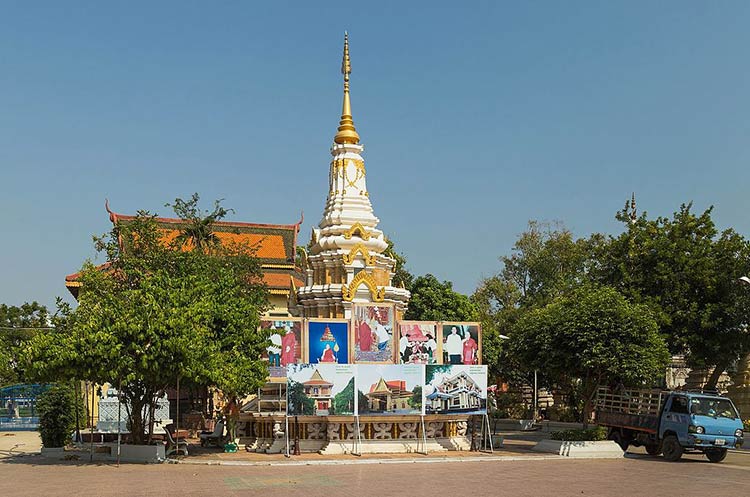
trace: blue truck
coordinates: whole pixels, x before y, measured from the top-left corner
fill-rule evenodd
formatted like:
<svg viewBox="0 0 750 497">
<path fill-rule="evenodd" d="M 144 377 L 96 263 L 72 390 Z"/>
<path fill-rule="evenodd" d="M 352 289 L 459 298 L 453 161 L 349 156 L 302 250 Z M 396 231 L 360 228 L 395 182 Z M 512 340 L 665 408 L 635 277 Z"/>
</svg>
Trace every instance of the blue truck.
<svg viewBox="0 0 750 497">
<path fill-rule="evenodd" d="M 709 461 L 716 463 L 723 461 L 729 448 L 740 448 L 744 440 L 743 423 L 737 410 L 730 399 L 716 393 L 688 391 L 635 390 L 600 388 L 595 403 L 596 423 L 608 428 L 609 439 L 616 441 L 625 452 L 631 446 L 643 446 L 650 455 L 656 456 L 660 454 L 668 461 L 677 461 L 686 453 L 703 453 Z"/>
</svg>

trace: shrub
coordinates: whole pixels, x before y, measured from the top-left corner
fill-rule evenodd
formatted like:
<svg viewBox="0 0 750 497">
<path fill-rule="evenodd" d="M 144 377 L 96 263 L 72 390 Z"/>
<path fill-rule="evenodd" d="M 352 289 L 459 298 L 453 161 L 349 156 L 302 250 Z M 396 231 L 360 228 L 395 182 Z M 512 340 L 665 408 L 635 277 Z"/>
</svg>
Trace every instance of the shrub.
<svg viewBox="0 0 750 497">
<path fill-rule="evenodd" d="M 575 429 L 556 431 L 551 433 L 551 439 L 555 440 L 570 441 L 599 441 L 607 439 L 607 430 L 603 427 L 593 427 L 595 428 L 583 429 Z"/>
<path fill-rule="evenodd" d="M 37 404 L 37 408 L 39 416 L 39 430 L 44 447 L 62 447 L 70 441 L 72 432 L 75 428 L 75 418 L 76 401 L 78 401 L 79 416 L 83 416 L 83 408 L 81 399 L 77 399 L 73 388 L 66 384 L 59 384 L 53 386 L 39 397 Z"/>
</svg>

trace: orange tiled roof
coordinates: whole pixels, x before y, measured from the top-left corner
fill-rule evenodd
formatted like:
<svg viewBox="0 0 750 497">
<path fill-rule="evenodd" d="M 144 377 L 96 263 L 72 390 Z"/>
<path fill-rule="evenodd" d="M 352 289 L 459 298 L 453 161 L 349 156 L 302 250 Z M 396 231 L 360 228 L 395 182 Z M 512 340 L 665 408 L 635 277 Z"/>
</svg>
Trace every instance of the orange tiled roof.
<svg viewBox="0 0 750 497">
<path fill-rule="evenodd" d="M 213 224 L 213 231 L 223 244 L 237 243 L 247 245 L 256 250 L 256 257 L 260 260 L 263 272 L 263 281 L 270 290 L 292 291 L 292 277 L 297 288 L 303 286 L 299 271 L 294 265 L 296 253 L 297 236 L 304 218 L 294 224 L 275 224 L 220 221 Z M 182 219 L 158 217 L 154 218 L 163 234 L 163 240 L 166 245 L 177 237 L 185 223 Z M 112 224 L 120 222 L 128 223 L 137 217 L 112 212 L 107 202 L 105 206 Z M 78 291 L 80 272 L 65 276 L 66 287 L 76 296 Z M 107 269 L 109 262 L 97 267 L 102 270 Z"/>
</svg>

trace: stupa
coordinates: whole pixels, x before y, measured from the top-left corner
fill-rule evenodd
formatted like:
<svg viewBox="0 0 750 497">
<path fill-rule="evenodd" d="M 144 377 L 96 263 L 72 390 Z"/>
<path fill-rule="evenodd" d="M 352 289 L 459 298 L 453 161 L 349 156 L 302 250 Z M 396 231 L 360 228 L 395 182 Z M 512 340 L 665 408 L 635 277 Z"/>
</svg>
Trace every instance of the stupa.
<svg viewBox="0 0 750 497">
<path fill-rule="evenodd" d="M 315 318 L 351 318 L 353 303 L 394 303 L 397 318 L 402 317 L 411 294 L 405 289 L 394 287 L 392 281 L 396 260 L 384 253 L 389 245 L 382 231 L 378 229 L 379 219 L 375 216 L 366 184 L 366 169 L 362 155 L 364 148 L 355 127 L 352 115 L 349 84 L 351 70 L 348 37 L 345 33 L 344 51 L 341 71 L 344 79 L 343 106 L 339 126 L 330 151 L 332 156 L 329 173 L 328 195 L 323 215 L 318 227 L 312 230 L 310 249 L 305 262 L 305 285 L 297 290 L 297 308 L 302 317 Z"/>
</svg>

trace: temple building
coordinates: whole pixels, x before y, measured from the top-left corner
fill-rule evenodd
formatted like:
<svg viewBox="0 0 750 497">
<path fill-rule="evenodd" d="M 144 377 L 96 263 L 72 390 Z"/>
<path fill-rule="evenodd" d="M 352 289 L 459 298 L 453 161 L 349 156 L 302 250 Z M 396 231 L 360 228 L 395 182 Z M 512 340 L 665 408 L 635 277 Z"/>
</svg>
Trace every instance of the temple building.
<svg viewBox="0 0 750 497">
<path fill-rule="evenodd" d="M 263 280 L 269 291 L 270 306 L 265 315 L 269 317 L 290 317 L 289 303 L 293 298 L 292 294 L 295 289 L 303 284 L 301 271 L 295 265 L 297 239 L 302 219 L 298 223 L 286 225 L 220 221 L 213 224 L 213 232 L 222 243 L 235 243 L 244 244 L 255 249 L 263 274 Z M 156 220 L 162 233 L 165 246 L 177 237 L 186 224 L 183 219 L 165 218 L 160 217 Z M 81 285 L 78 272 L 65 277 L 65 285 L 76 299 Z M 135 216 L 116 213 L 111 211 L 107 202 L 105 206 L 112 224 L 133 222 Z"/>
<path fill-rule="evenodd" d="M 314 401 L 315 407 L 315 415 L 327 415 L 333 400 L 332 389 L 334 384 L 324 379 L 317 369 L 311 377 L 311 378 L 303 383 L 303 389 L 306 396 Z"/>
<path fill-rule="evenodd" d="M 336 318 L 351 318 L 353 303 L 393 303 L 396 311 L 396 318 L 401 319 L 411 294 L 405 289 L 395 287 L 391 284 L 396 260 L 384 253 L 389 245 L 382 231 L 378 229 L 379 220 L 374 214 L 366 184 L 366 170 L 362 153 L 364 149 L 354 125 L 351 108 L 349 82 L 351 71 L 348 35 L 345 39 L 342 69 L 344 79 L 343 106 L 339 126 L 330 151 L 332 156 L 329 173 L 328 195 L 322 218 L 317 228 L 312 229 L 309 253 L 304 261 L 305 285 L 297 290 L 297 308 L 301 317 Z"/>
<path fill-rule="evenodd" d="M 395 412 L 401 410 L 410 410 L 409 399 L 414 395 L 412 391 L 407 390 L 406 385 L 406 381 L 402 380 L 385 381 L 382 377 L 378 382 L 372 385 L 365 397 L 367 398 L 369 410 L 376 411 Z"/>
<path fill-rule="evenodd" d="M 475 410 L 483 407 L 482 391 L 474 380 L 465 372 L 461 372 L 454 376 L 449 378 L 444 378 L 440 384 L 435 387 L 435 390 L 426 396 L 427 403 L 426 408 L 426 413 L 457 412 Z"/>
</svg>

